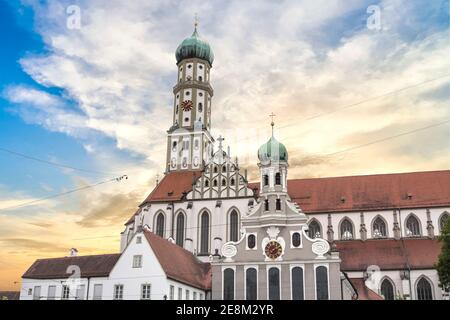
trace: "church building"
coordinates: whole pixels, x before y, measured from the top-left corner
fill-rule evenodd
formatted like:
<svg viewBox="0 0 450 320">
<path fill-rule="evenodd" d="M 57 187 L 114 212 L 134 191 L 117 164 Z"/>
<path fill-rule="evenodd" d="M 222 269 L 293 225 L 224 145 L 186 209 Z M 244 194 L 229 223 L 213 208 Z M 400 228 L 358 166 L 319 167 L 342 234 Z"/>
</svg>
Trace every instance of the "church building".
<svg viewBox="0 0 450 320">
<path fill-rule="evenodd" d="M 164 176 L 125 223 L 119 253 L 99 256 L 78 256 L 73 252 L 69 257 L 37 260 L 23 275 L 21 299 L 219 299 L 274 300 L 278 299 L 309 300 L 380 300 L 409 299 L 416 300 L 449 299 L 449 294 L 441 289 L 435 266 L 441 247 L 437 239 L 450 213 L 450 170 L 306 179 L 289 179 L 288 149 L 275 138 L 273 119 L 271 124 L 272 132 L 265 144 L 253 151 L 258 154 L 259 182 L 249 182 L 246 171 L 224 146 L 222 137 L 214 138 L 211 133 L 213 88 L 211 82 L 214 55 L 211 46 L 199 36 L 196 26 L 192 35 L 181 42 L 176 51 L 177 78 L 173 90 L 172 124 L 167 132 L 167 150 Z M 79 266 L 79 279 L 73 284 L 73 266 Z"/>
</svg>

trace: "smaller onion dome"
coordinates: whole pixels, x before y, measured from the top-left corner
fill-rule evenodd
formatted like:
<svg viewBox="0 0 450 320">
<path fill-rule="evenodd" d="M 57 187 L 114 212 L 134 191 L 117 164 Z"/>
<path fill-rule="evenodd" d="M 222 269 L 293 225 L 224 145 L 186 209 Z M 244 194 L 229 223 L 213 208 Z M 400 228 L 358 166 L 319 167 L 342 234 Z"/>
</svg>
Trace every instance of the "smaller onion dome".
<svg viewBox="0 0 450 320">
<path fill-rule="evenodd" d="M 193 34 L 189 37 L 183 40 L 176 50 L 175 56 L 176 56 L 177 63 L 185 59 L 192 58 L 197 58 L 207 60 L 211 66 L 214 60 L 214 55 L 212 50 L 209 44 L 205 41 L 200 38 L 197 31 L 196 26 Z"/>
<path fill-rule="evenodd" d="M 258 158 L 261 162 L 265 162 L 269 160 L 274 161 L 287 161 L 288 159 L 288 155 L 286 147 L 281 143 L 277 140 L 275 138 L 272 132 L 272 137 L 264 144 L 258 149 Z"/>
</svg>

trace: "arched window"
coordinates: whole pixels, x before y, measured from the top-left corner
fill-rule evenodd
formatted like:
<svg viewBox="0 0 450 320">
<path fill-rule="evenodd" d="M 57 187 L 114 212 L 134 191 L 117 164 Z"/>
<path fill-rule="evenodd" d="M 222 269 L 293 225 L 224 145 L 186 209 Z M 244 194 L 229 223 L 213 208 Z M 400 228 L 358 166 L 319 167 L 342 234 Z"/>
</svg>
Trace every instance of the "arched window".
<svg viewBox="0 0 450 320">
<path fill-rule="evenodd" d="M 442 231 L 443 230 L 446 223 L 449 217 L 449 214 L 446 212 L 444 212 L 441 216 L 439 220 L 439 225 L 441 233 Z"/>
<path fill-rule="evenodd" d="M 217 187 L 217 180 L 216 178 L 213 182 L 213 186 L 216 187 Z"/>
<path fill-rule="evenodd" d="M 200 243 L 200 253 L 203 254 L 207 254 L 209 251 L 209 214 L 205 211 L 204 211 L 201 216 L 201 227 L 200 232 L 201 230 Z"/>
<path fill-rule="evenodd" d="M 268 273 L 269 291 L 269 300 L 280 300 L 280 272 L 278 268 L 274 267 L 270 268 Z"/>
<path fill-rule="evenodd" d="M 234 186 L 235 184 L 235 179 L 233 178 L 231 178 L 230 183 L 231 186 Z"/>
<path fill-rule="evenodd" d="M 205 180 L 204 185 L 206 186 L 204 187 L 209 187 L 209 180 Z"/>
<path fill-rule="evenodd" d="M 328 281 L 327 268 L 324 266 L 320 266 L 316 268 L 316 290 L 317 300 L 327 300 L 329 299 L 328 294 Z"/>
<path fill-rule="evenodd" d="M 296 248 L 300 246 L 301 244 L 301 237 L 299 232 L 294 232 L 292 235 L 292 243 L 293 247 L 297 247 Z"/>
<path fill-rule="evenodd" d="M 218 170 L 217 165 L 216 167 L 215 165 L 213 170 L 215 174 L 216 172 L 217 174 Z"/>
<path fill-rule="evenodd" d="M 269 211 L 269 202 L 266 198 L 266 200 L 264 200 L 264 209 L 265 211 Z"/>
<path fill-rule="evenodd" d="M 246 271 L 246 300 L 256 300 L 257 298 L 257 270 L 254 268 L 248 268 Z"/>
<path fill-rule="evenodd" d="M 276 199 L 276 210 L 281 210 L 281 199 Z"/>
<path fill-rule="evenodd" d="M 203 107 L 202 103 L 198 103 L 198 110 L 200 113 L 203 112 Z"/>
<path fill-rule="evenodd" d="M 292 299 L 295 300 L 304 300 L 304 295 L 303 274 L 303 269 L 300 267 L 293 267 L 291 271 L 291 275 Z"/>
<path fill-rule="evenodd" d="M 234 270 L 230 268 L 228 268 L 224 270 L 223 275 L 224 279 L 223 280 L 223 299 L 226 300 L 234 300 Z"/>
<path fill-rule="evenodd" d="M 268 186 L 269 184 L 269 176 L 267 175 L 263 175 L 263 184 L 264 186 Z"/>
<path fill-rule="evenodd" d="M 353 239 L 353 235 L 354 233 L 352 224 L 348 218 L 345 218 L 341 223 L 340 230 L 341 236 L 341 240 L 349 240 Z"/>
<path fill-rule="evenodd" d="M 278 171 L 275 176 L 275 184 L 277 185 L 281 185 L 281 175 Z"/>
<path fill-rule="evenodd" d="M 417 292 L 417 299 L 420 300 L 432 300 L 433 298 L 432 290 L 432 286 L 430 282 L 424 277 L 423 277 L 418 281 L 416 290 Z"/>
<path fill-rule="evenodd" d="M 176 221 L 176 244 L 181 247 L 183 247 L 184 243 L 184 237 L 185 223 L 185 219 L 184 214 L 180 212 L 181 213 L 178 213 Z"/>
<path fill-rule="evenodd" d="M 222 172 L 226 172 L 227 170 L 226 165 L 223 165 L 222 170 Z"/>
<path fill-rule="evenodd" d="M 394 300 L 394 287 L 392 283 L 389 279 L 387 279 L 387 278 L 383 280 L 380 287 L 381 294 L 384 298 L 386 300 Z"/>
<path fill-rule="evenodd" d="M 238 218 L 238 213 L 234 210 L 232 211 L 231 212 L 229 218 L 230 223 L 229 228 L 230 241 L 238 241 L 239 234 L 238 236 L 239 231 Z"/>
<path fill-rule="evenodd" d="M 308 234 L 309 238 L 315 239 L 316 238 L 320 238 L 321 236 L 321 227 L 318 221 L 317 220 L 313 220 L 309 223 L 308 227 L 309 226 Z"/>
<path fill-rule="evenodd" d="M 160 236 L 160 237 L 164 237 L 165 221 L 164 213 L 160 212 L 157 217 L 156 222 L 156 234 Z"/>
<path fill-rule="evenodd" d="M 226 179 L 223 178 L 222 181 L 222 186 L 226 186 Z"/>
<path fill-rule="evenodd" d="M 255 248 L 256 244 L 256 238 L 254 234 L 250 234 L 249 236 L 248 234 L 247 241 L 247 245 L 249 249 L 251 249 Z"/>
<path fill-rule="evenodd" d="M 406 235 L 409 236 L 413 237 L 414 236 L 419 236 L 421 235 L 420 228 L 420 224 L 418 220 L 414 215 L 411 215 L 407 218 L 406 223 Z"/>
<path fill-rule="evenodd" d="M 372 228 L 373 232 L 373 237 L 376 238 L 380 238 L 387 237 L 387 229 L 385 221 L 380 217 L 378 217 L 374 220 Z"/>
</svg>

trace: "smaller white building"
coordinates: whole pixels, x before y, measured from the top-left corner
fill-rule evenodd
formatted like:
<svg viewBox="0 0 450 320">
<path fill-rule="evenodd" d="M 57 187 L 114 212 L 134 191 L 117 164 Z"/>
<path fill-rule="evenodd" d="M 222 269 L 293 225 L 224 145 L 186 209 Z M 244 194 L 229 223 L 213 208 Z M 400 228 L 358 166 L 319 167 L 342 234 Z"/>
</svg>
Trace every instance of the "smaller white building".
<svg viewBox="0 0 450 320">
<path fill-rule="evenodd" d="M 176 300 L 204 300 L 209 298 L 211 282 L 210 264 L 201 262 L 190 252 L 178 246 L 171 241 L 162 238 L 147 230 L 140 230 L 133 237 L 121 254 L 112 254 L 85 256 L 76 256 L 72 250 L 72 255 L 68 257 L 47 259 L 38 259 L 25 273 L 22 277 L 21 300 L 114 300 L 161 300 L 165 299 Z"/>
</svg>

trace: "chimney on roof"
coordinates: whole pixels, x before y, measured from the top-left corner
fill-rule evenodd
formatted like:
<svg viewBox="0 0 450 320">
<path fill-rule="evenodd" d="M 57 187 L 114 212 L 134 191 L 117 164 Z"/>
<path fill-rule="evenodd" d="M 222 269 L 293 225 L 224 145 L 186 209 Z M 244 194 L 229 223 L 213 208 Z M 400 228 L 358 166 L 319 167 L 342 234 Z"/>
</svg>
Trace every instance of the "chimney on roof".
<svg viewBox="0 0 450 320">
<path fill-rule="evenodd" d="M 69 256 L 72 257 L 76 257 L 78 253 L 78 250 L 75 248 L 71 248 L 69 252 Z"/>
</svg>

